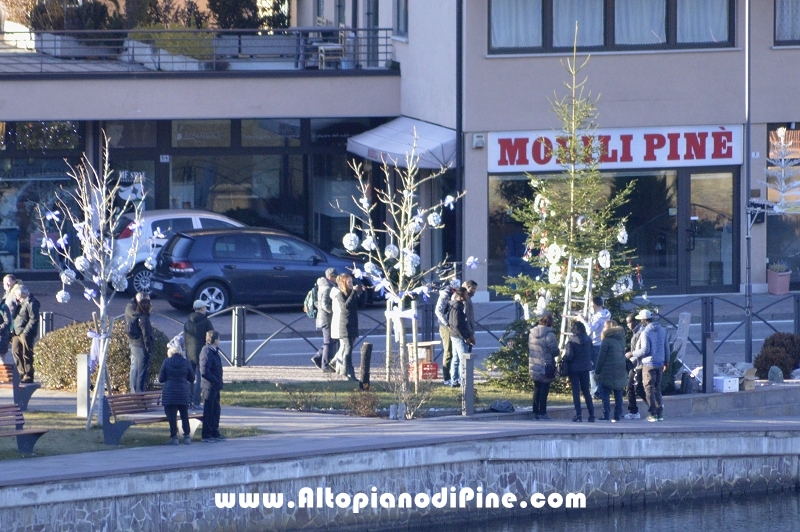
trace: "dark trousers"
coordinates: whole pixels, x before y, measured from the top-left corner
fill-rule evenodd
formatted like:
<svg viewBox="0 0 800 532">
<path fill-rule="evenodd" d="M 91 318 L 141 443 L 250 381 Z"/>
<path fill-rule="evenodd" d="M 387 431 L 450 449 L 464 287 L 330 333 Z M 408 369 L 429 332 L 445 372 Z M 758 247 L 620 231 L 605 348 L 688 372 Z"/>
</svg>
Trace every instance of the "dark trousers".
<svg viewBox="0 0 800 532">
<path fill-rule="evenodd" d="M 220 436 L 219 429 L 219 424 L 221 412 L 220 399 L 220 390 L 203 390 L 204 407 L 203 414 L 203 418 L 201 438 L 215 438 Z"/>
<path fill-rule="evenodd" d="M 646 401 L 646 397 L 642 383 L 642 374 L 641 365 L 629 371 L 628 378 L 628 385 L 626 390 L 628 403 L 628 409 L 630 413 L 638 413 L 637 396 Z"/>
<path fill-rule="evenodd" d="M 449 327 L 440 325 L 439 328 L 439 333 L 442 343 L 443 350 L 442 369 L 443 381 L 451 381 L 450 367 L 453 353 L 452 352 Z"/>
<path fill-rule="evenodd" d="M 533 414 L 538 415 L 546 415 L 547 400 L 550 386 L 551 383 L 545 382 L 534 381 L 533 406 Z"/>
<path fill-rule="evenodd" d="M 352 360 L 352 348 L 355 338 L 346 337 L 346 338 L 339 338 L 339 349 L 336 355 L 336 357 L 339 363 L 337 370 L 340 375 L 344 375 L 353 380 L 357 380 L 354 372 L 354 368 Z"/>
<path fill-rule="evenodd" d="M 644 365 L 642 371 L 643 383 L 647 399 L 649 414 L 657 416 L 661 416 L 663 411 L 663 407 L 661 391 L 661 385 L 663 368 L 659 366 Z"/>
<path fill-rule="evenodd" d="M 582 417 L 580 397 L 582 394 L 586 403 L 587 410 L 590 417 L 594 417 L 594 409 L 590 389 L 590 384 L 589 371 L 583 371 L 579 372 L 570 372 L 569 376 L 573 397 L 573 401 L 577 417 Z"/>
<path fill-rule="evenodd" d="M 613 391 L 615 406 L 613 418 L 617 420 L 621 419 L 623 407 L 623 394 L 621 389 L 615 389 Z M 604 414 L 604 418 L 610 419 L 610 394 L 613 392 L 604 386 L 600 386 L 600 390 Z"/>
<path fill-rule="evenodd" d="M 336 344 L 336 340 L 332 339 L 330 326 L 320 328 L 323 336 L 323 343 L 314 358 L 316 364 L 317 362 L 323 370 L 327 367 L 331 360 L 331 353 L 335 352 Z"/>
<path fill-rule="evenodd" d="M 130 345 L 131 357 L 131 364 L 129 385 L 131 393 L 137 393 L 146 391 L 149 378 L 149 370 L 151 357 L 149 352 L 142 347 Z"/>
<path fill-rule="evenodd" d="M 177 437 L 177 414 L 180 413 L 183 435 L 185 436 L 189 436 L 191 432 L 188 415 L 188 405 L 163 405 L 166 417 L 168 418 L 170 429 L 170 438 L 173 438 Z"/>
<path fill-rule="evenodd" d="M 32 381 L 34 376 L 33 355 L 33 337 L 26 342 L 23 336 L 14 335 L 12 338 L 12 354 L 21 380 L 28 381 Z"/>
<path fill-rule="evenodd" d="M 199 362 L 190 362 L 192 366 L 195 376 L 195 381 L 192 386 L 190 397 L 190 405 L 195 407 L 199 406 L 202 402 L 201 385 L 202 378 L 199 366 Z"/>
</svg>

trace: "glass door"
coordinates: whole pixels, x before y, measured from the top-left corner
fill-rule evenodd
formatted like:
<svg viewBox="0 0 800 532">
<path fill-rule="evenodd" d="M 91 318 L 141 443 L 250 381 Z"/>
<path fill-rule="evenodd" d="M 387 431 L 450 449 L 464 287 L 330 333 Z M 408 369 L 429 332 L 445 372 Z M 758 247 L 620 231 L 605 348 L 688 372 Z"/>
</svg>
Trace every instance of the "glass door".
<svg viewBox="0 0 800 532">
<path fill-rule="evenodd" d="M 689 291 L 700 292 L 734 287 L 734 271 L 738 271 L 734 262 L 735 225 L 734 220 L 734 175 L 732 171 L 716 172 L 693 170 L 689 176 L 690 191 L 689 195 L 688 222 L 685 230 L 688 272 Z"/>
</svg>

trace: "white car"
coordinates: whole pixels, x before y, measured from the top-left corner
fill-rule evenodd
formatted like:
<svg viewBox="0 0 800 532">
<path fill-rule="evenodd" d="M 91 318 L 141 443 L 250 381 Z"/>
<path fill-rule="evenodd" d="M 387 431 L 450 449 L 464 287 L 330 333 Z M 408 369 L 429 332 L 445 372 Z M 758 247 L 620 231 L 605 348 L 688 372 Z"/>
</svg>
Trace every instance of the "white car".
<svg viewBox="0 0 800 532">
<path fill-rule="evenodd" d="M 150 255 L 150 246 L 149 242 L 158 228 L 163 237 L 151 240 L 155 247 L 153 254 L 154 259 L 160 249 L 174 233 L 194 229 L 244 227 L 242 223 L 222 215 L 206 211 L 180 209 L 182 210 L 159 210 L 143 211 L 142 216 L 142 229 L 135 263 L 128 277 L 128 291 L 135 292 L 149 292 L 152 271 L 145 267 L 145 261 Z M 133 219 L 131 214 L 128 223 L 120 224 L 115 238 L 114 257 L 125 257 L 132 244 L 132 227 Z"/>
</svg>

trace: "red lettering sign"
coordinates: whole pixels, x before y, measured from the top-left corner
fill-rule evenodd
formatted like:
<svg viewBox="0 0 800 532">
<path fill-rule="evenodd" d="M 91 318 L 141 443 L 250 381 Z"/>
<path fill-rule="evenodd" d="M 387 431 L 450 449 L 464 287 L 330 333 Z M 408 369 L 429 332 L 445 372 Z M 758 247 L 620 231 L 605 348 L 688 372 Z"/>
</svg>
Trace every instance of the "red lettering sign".
<svg viewBox="0 0 800 532">
<path fill-rule="evenodd" d="M 618 158 L 618 151 L 615 149 L 609 150 L 609 145 L 611 137 L 610 135 L 599 135 L 598 138 L 602 148 L 602 152 L 600 158 L 600 162 L 603 163 L 617 162 Z"/>
<path fill-rule="evenodd" d="M 546 137 L 539 137 L 534 142 L 532 146 L 532 157 L 535 163 L 541 165 L 547 164 L 551 161 L 553 149 L 552 142 Z"/>
<path fill-rule="evenodd" d="M 707 132 L 693 133 L 688 132 L 683 134 L 686 142 L 685 160 L 693 160 L 698 159 L 702 160 L 706 158 L 706 139 L 708 135 Z"/>
<path fill-rule="evenodd" d="M 712 159 L 730 159 L 733 155 L 733 149 L 731 145 L 733 137 L 732 131 L 717 131 L 712 132 L 713 146 Z"/>
<path fill-rule="evenodd" d="M 633 139 L 633 135 L 629 134 L 619 135 L 622 143 L 622 152 L 620 162 L 632 162 L 633 158 L 631 154 L 631 144 Z"/>
<path fill-rule="evenodd" d="M 645 152 L 644 161 L 653 161 L 657 160 L 655 151 L 662 148 L 666 145 L 666 139 L 664 135 L 658 134 L 644 134 L 645 146 Z"/>
<path fill-rule="evenodd" d="M 679 160 L 680 156 L 678 150 L 678 142 L 680 138 L 680 133 L 668 133 L 667 136 L 669 140 L 669 152 L 667 158 L 669 160 Z"/>
<path fill-rule="evenodd" d="M 523 137 L 514 139 L 508 138 L 497 139 L 500 146 L 500 157 L 497 164 L 501 166 L 516 165 L 525 165 L 529 164 L 526 153 L 529 139 Z"/>
</svg>

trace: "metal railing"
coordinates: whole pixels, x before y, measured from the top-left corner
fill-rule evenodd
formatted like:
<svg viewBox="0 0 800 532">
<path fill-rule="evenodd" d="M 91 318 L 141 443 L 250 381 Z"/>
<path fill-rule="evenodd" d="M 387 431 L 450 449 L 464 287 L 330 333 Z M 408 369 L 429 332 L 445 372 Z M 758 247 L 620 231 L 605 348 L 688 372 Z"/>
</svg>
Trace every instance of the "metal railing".
<svg viewBox="0 0 800 532">
<path fill-rule="evenodd" d="M 12 75 L 42 73 L 57 74 L 135 73 L 162 72 L 185 73 L 233 71 L 263 71 L 336 70 L 343 74 L 362 69 L 389 69 L 393 58 L 392 29 L 350 29 L 325 26 L 264 31 L 248 30 L 158 30 L 48 31 L 0 32 L 0 75 Z"/>
</svg>

